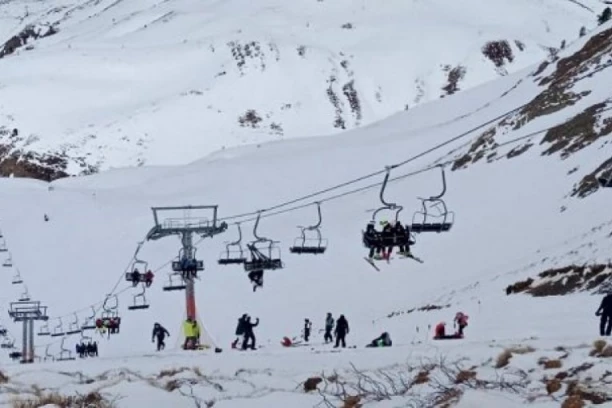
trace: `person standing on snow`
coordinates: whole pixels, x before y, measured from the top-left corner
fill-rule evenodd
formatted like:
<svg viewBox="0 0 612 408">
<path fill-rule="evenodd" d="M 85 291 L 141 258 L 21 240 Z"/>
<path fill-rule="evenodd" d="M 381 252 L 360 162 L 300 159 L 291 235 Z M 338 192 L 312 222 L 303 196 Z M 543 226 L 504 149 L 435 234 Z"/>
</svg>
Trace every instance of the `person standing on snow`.
<svg viewBox="0 0 612 408">
<path fill-rule="evenodd" d="M 612 292 L 610 292 L 603 298 L 599 307 L 596 312 L 596 316 L 600 316 L 600 336 L 610 336 L 612 333 Z"/>
<path fill-rule="evenodd" d="M 458 336 L 463 337 L 463 329 L 468 326 L 468 323 L 467 323 L 469 316 L 466 315 L 462 312 L 457 312 L 454 321 L 458 326 L 458 333 L 457 331 Z"/>
<path fill-rule="evenodd" d="M 341 315 L 336 322 L 336 330 L 335 328 L 336 342 L 334 348 L 338 348 L 341 342 L 344 349 L 346 346 L 345 338 L 349 331 L 349 325 L 347 320 L 344 315 Z"/>
<path fill-rule="evenodd" d="M 329 312 L 328 311 L 325 323 L 325 329 L 324 340 L 326 344 L 333 341 L 332 332 L 334 325 L 334 320 L 331 313 Z"/>
<path fill-rule="evenodd" d="M 162 326 L 158 323 L 155 323 L 154 326 L 152 334 L 152 342 L 154 342 L 156 338 L 157 340 L 157 351 L 163 350 L 165 348 L 165 344 L 164 340 L 166 336 L 170 337 L 170 335 L 168 331 Z"/>
<path fill-rule="evenodd" d="M 237 348 L 238 343 L 240 340 L 240 336 L 244 336 L 245 326 L 245 321 L 248 316 L 245 312 L 238 320 L 237 327 L 236 326 L 235 334 L 237 337 L 233 343 L 232 344 L 232 348 Z"/>
<path fill-rule="evenodd" d="M 242 346 L 242 350 L 246 350 L 248 347 L 255 351 L 256 337 L 255 339 L 253 328 L 259 325 L 259 318 L 256 318 L 256 323 L 251 323 L 251 317 L 248 315 L 244 321 L 244 336 Z M 250 345 L 249 343 L 250 340 Z"/>
<path fill-rule="evenodd" d="M 304 334 L 304 338 L 305 342 L 308 342 L 309 340 L 310 335 L 312 326 L 312 324 L 308 318 L 305 319 L 305 320 L 303 332 Z"/>
</svg>

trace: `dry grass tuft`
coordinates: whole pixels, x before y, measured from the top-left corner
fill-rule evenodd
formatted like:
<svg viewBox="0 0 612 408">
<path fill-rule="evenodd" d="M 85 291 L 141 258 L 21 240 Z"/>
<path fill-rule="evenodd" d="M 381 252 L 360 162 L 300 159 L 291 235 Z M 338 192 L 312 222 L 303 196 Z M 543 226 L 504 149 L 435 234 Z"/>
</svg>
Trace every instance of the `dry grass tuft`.
<svg viewBox="0 0 612 408">
<path fill-rule="evenodd" d="M 508 365 L 510 360 L 512 356 L 512 351 L 511 353 L 510 349 L 505 349 L 505 350 L 501 352 L 498 356 L 496 361 L 495 368 L 502 368 Z"/>
<path fill-rule="evenodd" d="M 98 392 L 93 392 L 85 395 L 73 396 L 66 396 L 56 393 L 42 394 L 32 398 L 24 399 L 18 398 L 12 401 L 12 408 L 37 408 L 50 405 L 62 408 L 79 408 L 83 407 L 92 408 L 111 408 L 112 404 L 104 399 Z"/>
<path fill-rule="evenodd" d="M 554 393 L 560 390 L 562 385 L 560 380 L 556 378 L 553 379 L 547 380 L 546 381 L 546 390 L 549 395 Z"/>
<path fill-rule="evenodd" d="M 569 397 L 561 404 L 561 408 L 582 408 L 585 406 L 584 402 L 580 397 L 576 395 L 573 395 Z"/>
</svg>

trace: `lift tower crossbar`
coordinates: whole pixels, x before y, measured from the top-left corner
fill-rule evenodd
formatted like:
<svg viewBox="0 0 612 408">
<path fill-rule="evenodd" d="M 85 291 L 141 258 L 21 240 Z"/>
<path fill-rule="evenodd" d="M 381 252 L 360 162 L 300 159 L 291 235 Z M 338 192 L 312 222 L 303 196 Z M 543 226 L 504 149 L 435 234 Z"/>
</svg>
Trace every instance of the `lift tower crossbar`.
<svg viewBox="0 0 612 408">
<path fill-rule="evenodd" d="M 217 205 L 201 205 L 199 206 L 157 207 L 152 208 L 155 225 L 147 235 L 147 240 L 156 240 L 173 235 L 177 235 L 181 238 L 182 248 L 177 265 L 196 261 L 198 270 L 203 270 L 203 264 L 197 263 L 195 256 L 195 248 L 193 244 L 193 235 L 197 234 L 204 238 L 211 237 L 226 231 L 228 226 L 226 222 L 217 223 Z M 196 312 L 194 282 L 194 276 L 184 273 L 182 278 L 185 282 L 187 318 L 196 319 Z"/>
<path fill-rule="evenodd" d="M 34 363 L 34 321 L 38 320 L 42 321 L 46 321 L 50 318 L 47 315 L 47 306 L 41 306 L 40 301 L 21 301 L 19 302 L 11 302 L 8 313 L 14 322 L 23 322 L 22 353 L 22 358 L 21 363 Z"/>
</svg>

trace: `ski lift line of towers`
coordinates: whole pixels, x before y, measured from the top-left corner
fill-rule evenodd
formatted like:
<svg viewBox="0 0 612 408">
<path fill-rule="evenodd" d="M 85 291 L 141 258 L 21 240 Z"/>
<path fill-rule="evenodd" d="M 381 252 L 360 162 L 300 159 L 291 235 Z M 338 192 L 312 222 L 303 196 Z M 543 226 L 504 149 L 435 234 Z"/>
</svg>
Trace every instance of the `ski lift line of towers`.
<svg viewBox="0 0 612 408">
<path fill-rule="evenodd" d="M 195 275 L 186 274 L 186 266 L 195 272 L 204 270 L 203 261 L 195 259 L 196 249 L 193 244 L 193 233 L 205 237 L 213 237 L 227 230 L 227 222 L 217 223 L 218 205 L 201 206 L 152 207 L 155 224 L 147 235 L 147 240 L 156 240 L 172 235 L 180 235 L 182 246 L 177 261 L 172 261 L 173 272 L 170 276 L 170 284 L 164 287 L 164 291 L 186 290 L 186 309 L 188 318 L 196 319 L 196 313 L 194 279 Z M 254 240 L 246 246 L 251 255 L 249 260 L 241 246 L 242 237 L 241 222 L 234 223 L 238 229 L 238 240 L 226 243 L 226 249 L 220 256 L 218 261 L 219 265 L 243 264 L 245 271 L 283 269 L 277 242 L 258 235 L 257 231 L 263 211 L 258 211 L 253 230 Z M 34 356 L 33 351 L 25 345 L 33 347 L 33 320 L 45 320 L 45 325 L 40 328 L 38 335 L 55 337 L 62 336 L 62 345 L 66 335 L 81 333 L 84 337 L 84 330 L 95 328 L 96 309 L 92 306 L 92 314 L 86 321 L 90 323 L 79 326 L 76 312 L 68 330 L 64 330 L 62 318 L 58 318 L 59 324 L 50 332 L 45 307 L 40 306 L 38 301 L 38 309 L 33 305 L 30 315 L 16 312 L 11 317 L 24 321 L 24 350 L 24 361 L 31 362 Z M 448 211 L 445 203 L 442 199 L 446 191 L 446 179 L 443 166 L 439 166 L 442 178 L 442 191 L 437 195 L 426 198 L 418 198 L 421 202 L 422 210 L 415 212 L 410 227 L 411 233 L 434 232 L 445 232 L 450 230 L 454 222 L 454 213 Z M 324 254 L 329 243 L 322 236 L 320 229 L 322 222 L 321 203 L 316 201 L 318 219 L 316 223 L 310 226 L 298 226 L 301 232 L 300 237 L 296 238 L 290 252 L 296 254 Z M 374 211 L 371 222 L 375 222 L 377 214 L 384 210 L 395 210 L 395 222 L 404 207 L 385 201 L 384 195 L 389 179 L 391 167 L 387 167 L 379 196 L 382 206 Z M 102 319 L 118 318 L 118 297 L 111 294 L 104 300 Z M 128 307 L 129 310 L 148 309 L 145 296 L 146 287 L 142 281 L 142 285 L 142 291 L 134 296 L 134 305 Z M 131 267 L 132 271 L 126 274 L 126 280 L 130 280 L 130 274 L 137 265 L 143 265 L 143 271 L 147 271 L 147 263 L 137 258 L 138 249 Z M 212 217 L 191 217 L 186 215 L 194 210 L 204 210 L 212 212 Z M 183 217 L 168 217 L 160 221 L 161 214 L 174 211 L 182 211 L 186 213 Z M 63 354 L 70 352 L 62 346 L 59 360 L 71 359 L 70 354 L 64 358 Z M 172 282 L 172 277 L 181 274 L 182 283 Z M 392 242 L 384 242 L 384 245 L 399 245 L 395 236 Z M 110 307 L 106 304 L 110 298 L 115 298 L 115 305 Z M 368 249 L 373 245 L 364 240 L 364 244 Z M 431 208 L 437 208 L 438 214 L 432 214 Z M 136 298 L 142 298 L 142 303 L 137 305 Z M 309 232 L 314 232 L 316 237 L 308 237 Z M 22 305 L 27 302 L 19 301 Z"/>
</svg>

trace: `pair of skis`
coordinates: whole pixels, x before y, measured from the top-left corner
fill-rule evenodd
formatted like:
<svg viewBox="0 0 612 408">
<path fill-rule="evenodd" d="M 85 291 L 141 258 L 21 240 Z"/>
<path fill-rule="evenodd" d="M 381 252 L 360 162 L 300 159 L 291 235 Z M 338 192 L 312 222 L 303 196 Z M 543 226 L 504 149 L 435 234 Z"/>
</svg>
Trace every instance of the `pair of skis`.
<svg viewBox="0 0 612 408">
<path fill-rule="evenodd" d="M 415 261 L 420 263 L 424 263 L 425 262 L 421 259 L 412 255 L 400 255 L 400 258 L 403 259 L 409 258 L 415 260 Z M 366 257 L 363 258 L 374 268 L 378 271 L 380 272 L 380 270 L 372 258 Z M 387 258 L 388 263 L 391 258 Z"/>
</svg>

